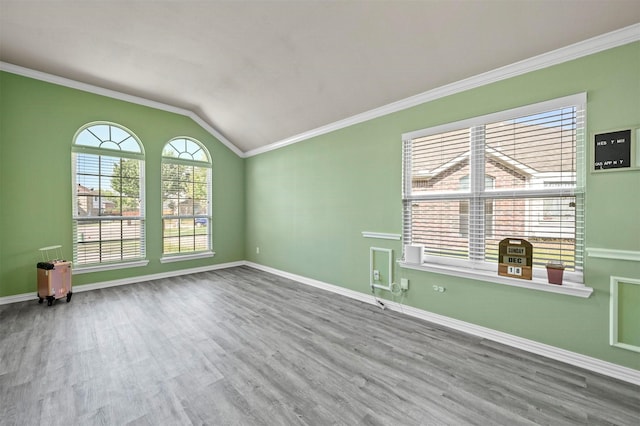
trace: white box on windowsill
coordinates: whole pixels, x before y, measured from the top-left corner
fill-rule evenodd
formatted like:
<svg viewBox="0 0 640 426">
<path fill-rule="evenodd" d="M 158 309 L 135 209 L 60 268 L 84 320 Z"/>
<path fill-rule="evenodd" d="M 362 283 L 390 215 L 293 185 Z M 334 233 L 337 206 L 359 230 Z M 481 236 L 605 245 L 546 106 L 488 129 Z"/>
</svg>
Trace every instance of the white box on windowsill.
<svg viewBox="0 0 640 426">
<path fill-rule="evenodd" d="M 419 265 L 423 263 L 424 259 L 424 245 L 412 244 L 407 244 L 404 248 L 404 258 L 406 263 L 418 264 Z"/>
</svg>

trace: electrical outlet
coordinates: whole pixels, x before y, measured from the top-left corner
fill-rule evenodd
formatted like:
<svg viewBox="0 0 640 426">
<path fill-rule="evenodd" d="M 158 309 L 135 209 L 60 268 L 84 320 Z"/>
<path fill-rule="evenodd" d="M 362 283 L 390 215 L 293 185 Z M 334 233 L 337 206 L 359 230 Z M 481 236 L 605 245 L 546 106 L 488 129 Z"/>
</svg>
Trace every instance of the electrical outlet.
<svg viewBox="0 0 640 426">
<path fill-rule="evenodd" d="M 258 247 L 256 247 L 256 254 L 260 254 L 260 248 Z"/>
<path fill-rule="evenodd" d="M 401 278 L 400 284 L 400 288 L 403 290 L 408 290 L 409 288 L 409 280 L 405 278 Z"/>
<path fill-rule="evenodd" d="M 373 270 L 373 277 L 374 281 L 379 281 L 380 279 L 380 274 L 379 270 Z"/>
</svg>

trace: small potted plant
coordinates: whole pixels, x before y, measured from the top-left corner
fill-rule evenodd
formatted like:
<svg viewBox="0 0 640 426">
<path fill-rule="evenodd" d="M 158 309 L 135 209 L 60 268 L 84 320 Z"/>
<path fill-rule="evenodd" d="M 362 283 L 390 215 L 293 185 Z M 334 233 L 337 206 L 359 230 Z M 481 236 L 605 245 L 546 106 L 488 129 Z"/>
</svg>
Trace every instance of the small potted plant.
<svg viewBox="0 0 640 426">
<path fill-rule="evenodd" d="M 546 266 L 548 279 L 548 283 L 553 284 L 562 285 L 563 277 L 563 273 L 565 268 L 563 262 L 559 261 L 549 261 Z"/>
</svg>

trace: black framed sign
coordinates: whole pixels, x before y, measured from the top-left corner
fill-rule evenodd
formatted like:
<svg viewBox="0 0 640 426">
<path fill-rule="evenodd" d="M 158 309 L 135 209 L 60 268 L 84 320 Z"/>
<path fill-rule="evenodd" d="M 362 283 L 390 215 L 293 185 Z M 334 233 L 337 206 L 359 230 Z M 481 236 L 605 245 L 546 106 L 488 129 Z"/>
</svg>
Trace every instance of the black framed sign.
<svg viewBox="0 0 640 426">
<path fill-rule="evenodd" d="M 614 169 L 629 169 L 634 167 L 634 135 L 635 129 L 633 128 L 597 133 L 593 135 L 593 170 L 598 171 Z"/>
</svg>

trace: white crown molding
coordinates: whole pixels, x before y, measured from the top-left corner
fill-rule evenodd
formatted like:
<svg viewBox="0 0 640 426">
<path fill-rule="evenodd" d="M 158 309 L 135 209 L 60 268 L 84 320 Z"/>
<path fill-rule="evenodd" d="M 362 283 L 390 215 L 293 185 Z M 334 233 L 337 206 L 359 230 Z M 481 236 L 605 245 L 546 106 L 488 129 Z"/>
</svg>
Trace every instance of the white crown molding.
<svg viewBox="0 0 640 426">
<path fill-rule="evenodd" d="M 69 79 L 39 71 L 0 61 L 0 71 L 3 71 L 46 82 L 79 90 L 119 100 L 152 108 L 172 113 L 189 117 L 238 156 L 244 158 L 244 153 L 214 128 L 200 117 L 192 111 L 137 96 L 130 95 L 125 93 Z"/>
<path fill-rule="evenodd" d="M 500 343 L 532 353 L 543 356 L 620 380 L 638 385 L 640 385 L 640 370 L 636 370 L 598 359 L 538 342 L 441 315 L 384 299 L 383 303 L 386 308 L 420 319 Z M 374 296 L 283 271 L 256 263 L 247 261 L 247 266 L 318 288 L 322 289 L 373 305 L 379 306 Z"/>
<path fill-rule="evenodd" d="M 441 98 L 541 69 L 566 62 L 640 40 L 640 24 L 635 24 L 630 26 L 539 55 L 443 86 L 388 104 L 290 137 L 268 145 L 245 152 L 245 157 L 250 157 L 303 141 L 318 136 L 409 108 Z"/>
<path fill-rule="evenodd" d="M 247 158 L 277 149 L 344 128 L 454 94 L 569 61 L 640 40 L 640 23 L 639 23 L 558 49 L 428 91 L 313 129 L 249 151 L 243 152 L 208 123 L 192 111 L 136 96 L 80 82 L 0 61 L 0 70 L 19 75 L 92 93 L 182 115 L 189 117 L 241 158 Z"/>
<path fill-rule="evenodd" d="M 640 251 L 635 251 L 621 250 L 601 248 L 591 248 L 587 247 L 586 250 L 588 257 L 619 260 L 623 260 L 640 262 Z"/>
<path fill-rule="evenodd" d="M 149 281 L 209 271 L 223 269 L 245 265 L 246 261 L 235 261 L 226 263 L 186 269 L 165 272 L 140 276 L 130 277 L 114 280 L 98 282 L 90 284 L 78 285 L 72 287 L 72 292 L 76 293 L 111 287 L 139 283 Z M 22 293 L 24 294 L 0 297 L 0 305 L 33 300 L 37 300 L 37 296 L 33 293 Z"/>
</svg>

